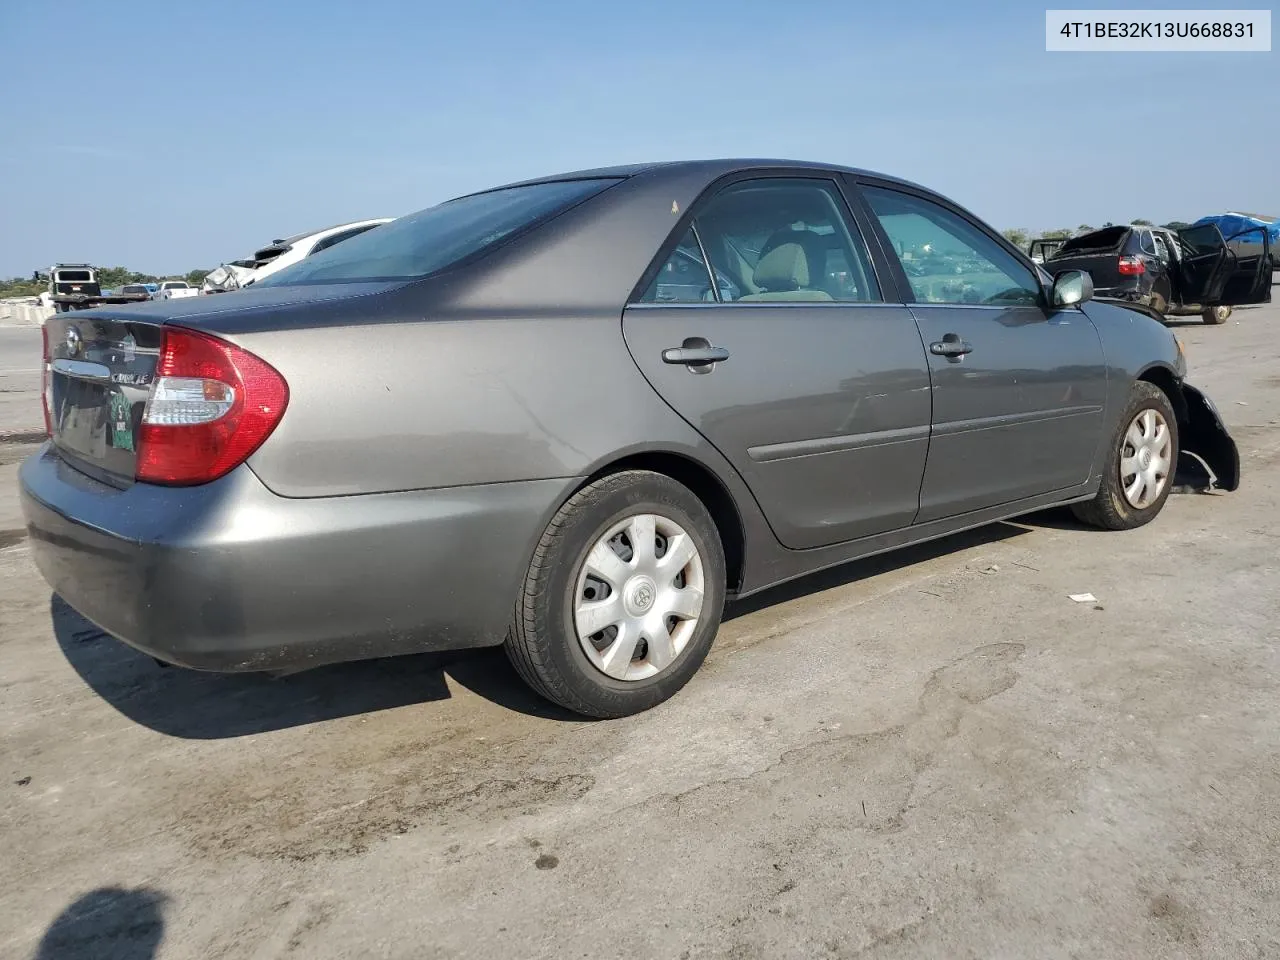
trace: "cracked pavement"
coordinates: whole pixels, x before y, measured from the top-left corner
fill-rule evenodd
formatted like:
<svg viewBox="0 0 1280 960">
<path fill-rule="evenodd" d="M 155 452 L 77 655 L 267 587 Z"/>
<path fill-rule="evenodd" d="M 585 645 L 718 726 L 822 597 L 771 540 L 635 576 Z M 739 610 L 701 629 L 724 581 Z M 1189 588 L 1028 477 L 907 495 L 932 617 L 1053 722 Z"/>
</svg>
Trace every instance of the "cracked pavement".
<svg viewBox="0 0 1280 960">
<path fill-rule="evenodd" d="M 330 668 L 283 678 L 214 676 L 164 668 L 103 635 L 51 597 L 29 561 L 13 482 L 23 443 L 0 443 L 0 850 L 0 955 L 46 959 L 448 957 L 874 958 L 1265 957 L 1280 955 L 1280 690 L 1277 509 L 1280 505 L 1280 365 L 1271 335 L 1280 305 L 1237 311 L 1223 328 L 1179 323 L 1193 381 L 1215 399 L 1242 450 L 1244 486 L 1234 494 L 1174 496 L 1155 524 L 1123 535 L 1090 531 L 1053 511 L 831 571 L 738 606 L 700 675 L 668 705 L 623 722 L 589 723 L 558 713 L 526 692 L 499 652 L 415 657 Z M 0 435 L 39 424 L 38 379 L 21 372 L 28 331 L 0 331 L 7 390 Z M 1098 603 L 1073 603 L 1067 595 L 1088 591 Z"/>
</svg>

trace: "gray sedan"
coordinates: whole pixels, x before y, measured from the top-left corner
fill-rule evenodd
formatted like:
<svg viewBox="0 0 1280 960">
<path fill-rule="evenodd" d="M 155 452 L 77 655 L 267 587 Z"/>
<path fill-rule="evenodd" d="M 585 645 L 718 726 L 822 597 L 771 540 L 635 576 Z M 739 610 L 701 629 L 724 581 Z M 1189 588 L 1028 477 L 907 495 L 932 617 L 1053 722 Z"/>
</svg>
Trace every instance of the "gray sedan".
<svg viewBox="0 0 1280 960">
<path fill-rule="evenodd" d="M 1193 467 L 1201 485 L 1238 486 L 1239 457 L 1211 402 L 1184 380 L 1185 362 L 1177 339 L 1147 312 L 1092 300 L 1089 275 L 1073 271 L 1052 278 L 987 225 L 940 195 L 895 178 L 838 167 L 782 161 L 695 161 L 580 172 L 474 193 L 407 216 L 315 255 L 238 293 L 56 315 L 45 326 L 47 444 L 20 468 L 22 501 L 38 566 L 55 591 L 101 628 L 166 662 L 209 670 L 275 670 L 419 651 L 504 644 L 520 674 L 545 697 L 596 718 L 631 714 L 666 700 L 690 679 L 710 650 L 726 601 L 847 561 L 1057 504 L 1071 504 L 1082 521 L 1114 530 L 1140 526 L 1161 511 L 1180 466 Z M 1238 282 L 1241 299 L 1266 297 Z"/>
</svg>

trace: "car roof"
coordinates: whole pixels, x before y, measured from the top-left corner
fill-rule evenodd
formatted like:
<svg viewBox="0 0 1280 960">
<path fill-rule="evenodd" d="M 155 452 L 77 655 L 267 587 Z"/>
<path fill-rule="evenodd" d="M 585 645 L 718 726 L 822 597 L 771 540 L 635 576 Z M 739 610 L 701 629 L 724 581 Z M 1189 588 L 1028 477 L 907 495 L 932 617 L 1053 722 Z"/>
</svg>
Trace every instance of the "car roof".
<svg viewBox="0 0 1280 960">
<path fill-rule="evenodd" d="M 702 173 L 710 179 L 733 173 L 784 168 L 872 177 L 930 192 L 937 192 L 907 180 L 874 171 L 839 164 L 776 158 L 721 158 L 637 163 L 579 170 L 518 181 L 477 191 L 473 195 L 519 186 L 584 179 L 605 178 L 629 178 L 641 175 L 656 177 L 680 177 L 693 173 Z"/>
</svg>

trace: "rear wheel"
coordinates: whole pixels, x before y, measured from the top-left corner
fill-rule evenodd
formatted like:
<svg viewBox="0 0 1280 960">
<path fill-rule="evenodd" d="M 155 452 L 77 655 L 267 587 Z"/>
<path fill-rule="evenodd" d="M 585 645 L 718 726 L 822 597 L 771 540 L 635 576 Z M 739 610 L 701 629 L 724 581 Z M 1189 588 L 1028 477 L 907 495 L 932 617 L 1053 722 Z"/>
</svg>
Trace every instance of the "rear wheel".
<svg viewBox="0 0 1280 960">
<path fill-rule="evenodd" d="M 705 507 L 692 492 L 667 476 L 647 471 L 625 471 L 596 481 L 574 495 L 556 514 L 538 544 L 518 601 L 506 648 L 513 665 L 533 689 L 551 701 L 576 712 L 598 718 L 620 717 L 644 711 L 671 697 L 692 678 L 709 651 L 719 627 L 725 595 L 725 561 L 717 530 Z"/>
<path fill-rule="evenodd" d="M 1071 507 L 1077 518 L 1088 524 L 1110 530 L 1132 529 L 1150 522 L 1162 509 L 1170 492 L 1179 448 L 1178 426 L 1169 398 L 1159 387 L 1143 380 L 1133 384 L 1129 402 L 1112 438 L 1108 460 L 1099 491 L 1093 500 Z"/>
<path fill-rule="evenodd" d="M 1206 324 L 1217 325 L 1223 324 L 1228 319 L 1232 312 L 1231 306 L 1215 306 L 1213 307 L 1206 307 L 1202 312 L 1202 318 Z"/>
</svg>

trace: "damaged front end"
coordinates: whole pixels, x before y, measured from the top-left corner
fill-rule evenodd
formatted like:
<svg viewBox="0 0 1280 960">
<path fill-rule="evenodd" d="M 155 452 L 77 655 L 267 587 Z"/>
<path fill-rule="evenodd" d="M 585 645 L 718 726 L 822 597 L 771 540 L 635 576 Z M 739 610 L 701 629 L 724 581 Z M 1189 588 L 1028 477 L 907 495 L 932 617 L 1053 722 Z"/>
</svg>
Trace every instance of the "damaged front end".
<svg viewBox="0 0 1280 960">
<path fill-rule="evenodd" d="M 1175 478 L 1175 488 L 1201 492 L 1217 489 L 1232 491 L 1238 490 L 1240 479 L 1240 461 L 1237 447 L 1211 399 L 1195 387 L 1183 381 L 1179 385 L 1182 401 L 1177 408 L 1180 448 Z"/>
</svg>

